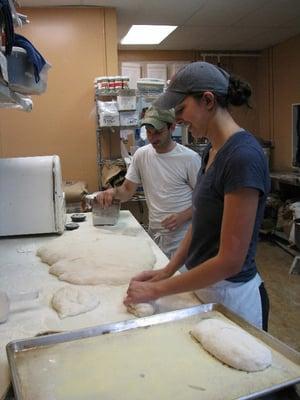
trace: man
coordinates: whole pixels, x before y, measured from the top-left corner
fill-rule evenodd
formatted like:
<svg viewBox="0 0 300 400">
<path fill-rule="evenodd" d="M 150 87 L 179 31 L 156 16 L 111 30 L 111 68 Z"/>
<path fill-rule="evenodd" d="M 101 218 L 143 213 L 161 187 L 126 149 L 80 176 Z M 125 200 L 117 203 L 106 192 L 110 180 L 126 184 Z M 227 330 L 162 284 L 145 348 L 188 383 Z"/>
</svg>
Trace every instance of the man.
<svg viewBox="0 0 300 400">
<path fill-rule="evenodd" d="M 164 253 L 170 258 L 183 238 L 191 221 L 192 209 L 192 193 L 201 164 L 200 156 L 195 152 L 177 143 L 172 140 L 172 133 L 175 127 L 175 119 L 174 112 L 166 110 L 160 110 L 150 107 L 146 112 L 140 126 L 145 126 L 149 144 L 138 149 L 134 155 L 122 186 L 108 189 L 97 194 L 97 200 L 102 207 L 109 207 L 114 198 L 123 202 L 128 201 L 133 195 L 139 185 L 143 185 L 147 204 L 149 211 L 149 228 L 148 232 Z"/>
</svg>

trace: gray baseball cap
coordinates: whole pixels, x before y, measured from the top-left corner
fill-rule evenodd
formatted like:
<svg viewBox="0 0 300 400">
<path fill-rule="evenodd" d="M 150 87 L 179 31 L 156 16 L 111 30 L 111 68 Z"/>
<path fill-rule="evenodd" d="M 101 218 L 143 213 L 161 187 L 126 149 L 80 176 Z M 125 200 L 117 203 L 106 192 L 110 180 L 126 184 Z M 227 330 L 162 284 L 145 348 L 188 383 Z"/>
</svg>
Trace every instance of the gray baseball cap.
<svg viewBox="0 0 300 400">
<path fill-rule="evenodd" d="M 223 69 L 207 62 L 193 62 L 180 69 L 172 79 L 164 94 L 161 95 L 154 103 L 155 107 L 162 109 L 170 109 L 181 103 L 187 95 L 199 93 L 205 91 L 210 91 L 221 94 L 227 94 L 228 90 L 230 75 Z"/>
<path fill-rule="evenodd" d="M 175 117 L 174 110 L 172 110 L 158 109 L 152 106 L 146 111 L 146 112 L 143 119 L 141 121 L 140 126 L 147 125 L 147 124 L 151 125 L 157 130 L 163 129 L 166 125 L 167 123 L 174 124 L 175 122 Z"/>
</svg>

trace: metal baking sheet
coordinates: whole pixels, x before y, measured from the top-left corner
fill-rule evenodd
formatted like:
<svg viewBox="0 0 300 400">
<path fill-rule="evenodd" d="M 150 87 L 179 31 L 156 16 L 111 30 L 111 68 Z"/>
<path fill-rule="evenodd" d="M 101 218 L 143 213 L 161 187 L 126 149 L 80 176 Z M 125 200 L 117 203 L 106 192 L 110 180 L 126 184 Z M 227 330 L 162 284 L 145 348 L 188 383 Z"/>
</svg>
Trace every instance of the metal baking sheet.
<svg viewBox="0 0 300 400">
<path fill-rule="evenodd" d="M 266 333 L 257 329 L 219 304 L 206 304 L 143 318 L 33 338 L 14 341 L 7 345 L 7 352 L 16 399 L 21 400 L 71 400 L 96 399 L 149 400 L 154 398 L 168 400 L 196 400 L 247 399 L 254 399 L 300 381 L 300 354 Z M 189 334 L 192 327 L 203 318 L 212 316 L 227 319 L 240 326 L 265 344 L 272 350 L 273 360 L 272 366 L 263 371 L 251 373 L 236 370 L 221 363 L 204 350 Z"/>
</svg>

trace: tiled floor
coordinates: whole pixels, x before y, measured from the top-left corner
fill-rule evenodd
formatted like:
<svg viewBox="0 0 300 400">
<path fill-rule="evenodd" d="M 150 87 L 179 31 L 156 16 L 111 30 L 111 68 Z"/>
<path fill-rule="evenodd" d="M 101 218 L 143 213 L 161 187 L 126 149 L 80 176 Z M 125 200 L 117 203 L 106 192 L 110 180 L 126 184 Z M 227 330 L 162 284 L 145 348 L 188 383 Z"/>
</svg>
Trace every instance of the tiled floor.
<svg viewBox="0 0 300 400">
<path fill-rule="evenodd" d="M 257 259 L 258 268 L 265 282 L 265 285 L 269 295 L 270 301 L 269 333 L 300 352 L 300 274 L 289 274 L 289 270 L 294 258 L 278 246 L 268 241 L 260 241 L 258 246 Z"/>
</svg>

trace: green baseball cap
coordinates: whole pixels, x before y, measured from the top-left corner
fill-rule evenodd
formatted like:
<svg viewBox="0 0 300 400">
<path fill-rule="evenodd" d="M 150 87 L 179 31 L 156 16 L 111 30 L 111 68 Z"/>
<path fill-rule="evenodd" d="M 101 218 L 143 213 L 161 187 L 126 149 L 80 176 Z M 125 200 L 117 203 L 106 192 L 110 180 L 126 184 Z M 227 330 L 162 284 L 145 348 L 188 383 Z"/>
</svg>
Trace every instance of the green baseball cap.
<svg viewBox="0 0 300 400">
<path fill-rule="evenodd" d="M 143 119 L 141 121 L 141 126 L 148 124 L 153 126 L 156 130 L 160 130 L 164 128 L 165 127 L 167 123 L 174 124 L 175 122 L 175 115 L 174 110 L 166 110 L 158 109 L 152 106 L 150 107 L 149 107 L 145 114 Z"/>
</svg>

